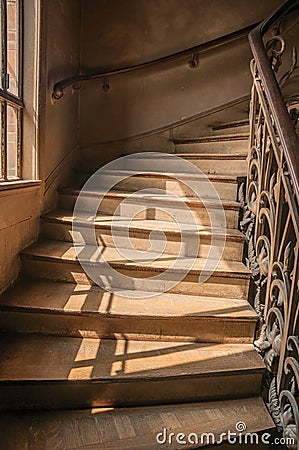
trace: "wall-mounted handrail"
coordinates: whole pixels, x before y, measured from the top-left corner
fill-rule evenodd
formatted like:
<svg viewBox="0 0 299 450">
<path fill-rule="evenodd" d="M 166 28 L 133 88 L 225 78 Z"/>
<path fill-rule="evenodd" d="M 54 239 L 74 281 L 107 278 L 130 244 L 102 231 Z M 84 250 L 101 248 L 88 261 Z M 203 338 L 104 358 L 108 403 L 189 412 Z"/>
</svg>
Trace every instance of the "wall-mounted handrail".
<svg viewBox="0 0 299 450">
<path fill-rule="evenodd" d="M 108 71 L 97 71 L 93 73 L 78 75 L 61 80 L 54 84 L 52 96 L 54 100 L 58 100 L 62 98 L 64 94 L 64 90 L 68 87 L 81 82 L 103 78 L 105 78 L 149 68 L 157 66 L 161 64 L 177 61 L 188 57 L 192 58 L 202 52 L 225 44 L 235 40 L 243 36 L 248 36 L 246 35 L 258 25 L 256 23 L 236 31 L 190 48 L 156 59 L 147 62 Z M 193 59 L 189 62 L 191 69 L 192 67 Z"/>
<path fill-rule="evenodd" d="M 287 110 L 284 98 L 273 70 L 263 40 L 265 34 L 281 17 L 287 13 L 296 2 L 296 0 L 288 0 L 270 16 L 249 33 L 249 39 L 250 45 L 262 83 L 276 127 L 285 155 L 286 160 L 297 198 L 299 201 L 299 154 L 298 139 L 293 125 Z"/>
</svg>

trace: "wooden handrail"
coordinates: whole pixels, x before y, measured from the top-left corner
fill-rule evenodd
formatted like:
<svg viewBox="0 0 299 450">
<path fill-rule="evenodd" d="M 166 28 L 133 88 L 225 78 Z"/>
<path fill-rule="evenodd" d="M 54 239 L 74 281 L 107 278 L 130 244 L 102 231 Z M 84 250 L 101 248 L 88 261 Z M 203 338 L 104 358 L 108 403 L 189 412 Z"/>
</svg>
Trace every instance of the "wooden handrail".
<svg viewBox="0 0 299 450">
<path fill-rule="evenodd" d="M 293 125 L 288 113 L 283 96 L 269 59 L 263 40 L 265 34 L 277 20 L 288 12 L 297 0 L 288 0 L 270 16 L 249 33 L 249 38 L 250 46 L 255 60 L 258 72 L 262 82 L 277 131 L 283 149 L 296 196 L 299 201 L 299 142 Z"/>
<path fill-rule="evenodd" d="M 202 52 L 222 45 L 246 35 L 258 25 L 256 23 L 226 35 L 184 50 L 153 60 L 143 63 L 123 68 L 106 71 L 99 71 L 89 74 L 78 75 L 61 80 L 54 84 L 52 96 L 54 100 L 58 100 L 63 97 L 65 88 L 80 82 L 109 77 L 132 72 L 152 67 L 166 63 L 180 60 L 187 57 L 192 57 Z M 192 67 L 192 61 L 189 62 L 191 69 Z"/>
</svg>

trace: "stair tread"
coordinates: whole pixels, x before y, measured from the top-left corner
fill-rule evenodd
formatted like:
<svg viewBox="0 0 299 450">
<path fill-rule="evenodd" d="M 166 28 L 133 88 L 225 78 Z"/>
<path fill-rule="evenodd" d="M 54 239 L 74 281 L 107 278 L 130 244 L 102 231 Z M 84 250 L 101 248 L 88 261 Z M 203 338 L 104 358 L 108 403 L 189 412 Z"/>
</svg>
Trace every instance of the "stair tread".
<svg viewBox="0 0 299 450">
<path fill-rule="evenodd" d="M 149 170 L 147 173 L 146 169 L 141 172 L 133 173 L 133 171 L 127 170 L 105 170 L 101 167 L 101 174 L 115 174 L 120 175 L 140 177 L 157 178 L 178 178 L 178 172 L 161 172 Z M 194 180 L 200 180 L 200 178 L 208 179 L 212 181 L 217 181 L 225 183 L 237 183 L 237 176 L 228 174 L 206 174 L 202 175 L 202 177 L 200 173 L 189 173 L 179 172 L 179 179 Z M 98 168 L 93 168 L 75 167 L 74 170 L 78 173 L 90 174 L 100 169 Z"/>
<path fill-rule="evenodd" d="M 231 159 L 241 159 L 246 160 L 248 155 L 243 152 L 235 153 L 203 152 L 191 152 L 193 153 L 177 152 L 173 153 L 167 152 L 159 152 L 160 157 L 161 161 L 169 159 L 174 159 L 173 156 L 179 156 L 184 155 L 182 157 L 190 158 L 195 159 L 218 159 L 222 160 Z M 138 153 L 138 160 L 157 159 L 157 153 L 155 152 L 146 151 L 142 153 Z M 134 153 L 124 153 L 122 156 L 134 155 Z"/>
<path fill-rule="evenodd" d="M 225 122 L 219 122 L 215 123 L 210 126 L 213 131 L 221 130 L 226 129 L 232 129 L 245 128 L 245 126 L 248 130 L 249 133 L 249 120 L 247 119 L 238 119 L 240 120 L 236 120 Z"/>
<path fill-rule="evenodd" d="M 220 204 L 225 209 L 240 210 L 240 203 L 236 201 L 226 200 L 222 200 L 215 198 L 206 198 L 198 199 L 200 198 L 182 196 L 178 199 L 172 195 L 153 193 L 132 193 L 131 191 L 119 190 L 112 190 L 107 193 L 99 189 L 95 191 L 89 191 L 85 190 L 83 195 L 87 197 L 104 194 L 106 198 L 127 198 L 140 201 L 140 200 L 156 204 L 158 202 L 164 202 L 168 204 L 180 204 L 183 202 L 190 206 L 202 206 L 206 205 L 207 207 L 214 206 L 219 208 Z M 61 194 L 78 196 L 81 191 L 81 189 L 77 187 L 66 187 L 59 190 Z"/>
<path fill-rule="evenodd" d="M 240 203 L 236 201 L 230 200 L 223 200 L 219 201 L 218 199 L 210 198 L 206 198 L 202 197 L 202 199 L 191 197 L 187 197 L 181 196 L 178 200 L 172 195 L 153 193 L 150 192 L 146 193 L 140 193 L 136 192 L 132 193 L 130 191 L 120 190 L 112 190 L 108 192 L 102 191 L 99 189 L 95 191 L 89 191 L 85 190 L 83 195 L 90 196 L 95 195 L 99 195 L 105 192 L 105 197 L 126 198 L 129 196 L 134 199 L 139 199 L 148 201 L 156 203 L 158 201 L 164 201 L 168 203 L 171 202 L 175 203 L 184 201 L 184 202 L 189 204 L 200 205 L 204 203 L 208 205 L 214 205 L 219 206 L 220 203 L 224 208 L 240 209 Z M 73 187 L 65 187 L 60 189 L 60 193 L 65 194 L 74 195 L 78 195 L 81 191 L 81 189 L 75 186 Z"/>
<path fill-rule="evenodd" d="M 73 262 L 78 262 L 75 248 L 72 243 L 68 242 L 47 240 L 40 240 L 27 248 L 22 253 L 23 256 L 35 259 L 54 260 Z M 112 264 L 116 268 L 118 264 L 121 266 L 125 265 L 129 268 L 135 268 L 138 270 L 144 270 L 148 269 L 160 271 L 170 268 L 177 259 L 175 255 L 167 255 L 163 254 L 158 260 L 152 261 L 149 265 L 149 261 L 144 256 L 139 261 L 133 262 L 124 258 L 115 248 L 109 247 L 103 247 L 105 260 Z M 249 278 L 251 273 L 243 263 L 234 261 L 220 260 L 214 272 L 214 276 L 225 276 L 237 278 Z M 188 274 L 200 274 L 206 263 L 206 258 L 195 258 L 195 261 Z M 86 245 L 82 247 L 82 260 L 89 261 L 91 256 L 94 255 L 94 246 Z M 188 257 L 181 258 L 182 269 L 186 268 L 186 262 L 188 261 Z M 155 254 L 148 253 L 147 258 L 151 260 Z M 180 272 L 179 262 L 178 262 L 177 267 Z M 87 255 L 87 259 L 83 257 L 83 255 Z"/>
<path fill-rule="evenodd" d="M 28 381 L 33 380 L 42 382 L 51 380 L 80 381 L 98 380 L 119 381 L 129 379 L 156 379 L 178 377 L 197 377 L 223 373 L 259 373 L 264 371 L 265 367 L 261 358 L 257 353 L 252 344 L 224 344 L 177 342 L 138 341 L 127 339 L 108 339 L 40 336 L 32 335 L 16 335 L 0 337 L 0 354 L 2 363 L 0 370 L 0 382 Z"/>
<path fill-rule="evenodd" d="M 196 317 L 211 317 L 223 320 L 232 318 L 238 321 L 257 321 L 257 315 L 246 300 L 236 300 L 232 299 L 201 296 L 197 297 L 179 294 L 164 293 L 157 297 L 149 298 L 125 298 L 114 294 L 111 300 L 111 294 L 96 286 L 78 285 L 67 283 L 42 280 L 24 279 L 0 297 L 0 311 L 20 311 L 43 313 L 94 315 L 130 317 L 170 318 L 181 317 L 186 320 Z"/>
<path fill-rule="evenodd" d="M 186 435 L 193 433 L 201 434 L 209 432 L 214 433 L 216 439 L 229 430 L 236 430 L 236 422 L 243 421 L 247 427 L 246 432 L 251 433 L 274 429 L 274 424 L 261 398 L 257 397 L 248 398 L 176 405 L 153 406 L 124 408 L 100 408 L 66 411 L 2 413 L 0 417 L 2 444 L 4 448 L 27 448 L 32 441 L 40 443 L 40 448 L 53 448 L 53 430 L 55 430 L 56 442 L 65 442 L 65 448 L 75 448 L 79 450 L 91 450 L 103 448 L 107 450 L 152 450 L 162 447 L 156 440 L 156 435 L 165 428 L 175 434 L 182 433 Z M 202 447 L 200 440 L 198 445 L 187 444 L 183 446 L 185 449 Z M 174 448 L 174 444 L 164 443 L 163 448 L 169 449 Z"/>
<path fill-rule="evenodd" d="M 148 232 L 154 229 L 157 230 L 161 230 L 167 234 L 172 234 L 174 233 L 181 234 L 181 232 L 173 222 L 168 222 L 160 220 L 140 219 L 133 218 L 130 222 L 129 229 L 133 231 Z M 88 223 L 92 223 L 94 220 L 96 227 L 104 229 L 111 229 L 112 218 L 113 220 L 113 227 L 118 228 L 128 228 L 128 218 L 117 216 L 107 215 L 98 213 L 95 218 L 90 214 L 82 212 L 79 217 Z M 195 229 L 191 224 L 181 224 L 181 229 L 186 233 L 210 236 L 213 234 L 215 236 L 219 235 L 223 237 L 223 228 L 212 228 L 207 226 L 197 225 Z M 73 224 L 73 213 L 65 210 L 56 210 L 43 215 L 43 220 L 50 222 L 68 224 Z M 244 241 L 244 236 L 238 229 L 226 229 L 226 240 L 233 240 Z"/>
<path fill-rule="evenodd" d="M 224 134 L 204 135 L 206 136 L 192 137 L 184 136 L 176 138 L 173 139 L 174 143 L 178 145 L 180 144 L 191 143 L 212 142 L 212 143 L 220 141 L 245 140 L 247 140 L 249 136 L 249 132 L 241 132 L 239 133 Z"/>
<path fill-rule="evenodd" d="M 247 158 L 247 154 L 243 152 L 244 153 L 181 153 L 177 152 L 179 153 L 175 153 L 175 155 L 186 159 L 196 159 L 215 160 L 246 160 Z"/>
</svg>

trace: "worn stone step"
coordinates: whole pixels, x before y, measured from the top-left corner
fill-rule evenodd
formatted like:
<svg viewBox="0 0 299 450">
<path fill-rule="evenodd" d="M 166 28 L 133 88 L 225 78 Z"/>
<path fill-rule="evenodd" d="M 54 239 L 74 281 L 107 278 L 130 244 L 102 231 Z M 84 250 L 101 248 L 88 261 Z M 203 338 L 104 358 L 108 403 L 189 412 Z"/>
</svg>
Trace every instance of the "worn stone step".
<svg viewBox="0 0 299 450">
<path fill-rule="evenodd" d="M 117 336 L 125 336 L 130 339 L 143 340 L 174 340 L 206 342 L 231 342 L 248 343 L 253 342 L 255 328 L 257 321 L 257 315 L 246 300 L 236 300 L 227 298 L 201 297 L 164 293 L 157 297 L 147 298 L 127 298 L 111 294 L 95 286 L 78 285 L 42 280 L 25 279 L 18 283 L 0 298 L 0 332 L 5 333 L 37 333 L 67 336 L 101 338 L 113 338 Z"/>
<path fill-rule="evenodd" d="M 239 215 L 240 206 L 239 202 L 233 201 L 222 201 L 215 199 L 201 199 L 186 197 L 175 198 L 171 196 L 158 193 L 134 193 L 115 191 L 110 191 L 104 196 L 99 205 L 98 212 L 105 215 L 112 215 L 114 214 L 125 217 L 134 217 L 137 213 L 139 219 L 146 219 L 168 221 L 176 220 L 179 224 L 191 223 L 203 226 L 212 226 L 233 228 L 237 228 Z M 60 192 L 58 201 L 58 205 L 60 209 L 72 211 L 74 208 L 81 189 L 71 188 L 63 188 Z M 80 206 L 80 211 L 91 212 L 95 201 L 103 191 L 86 191 L 81 195 L 84 200 Z"/>
<path fill-rule="evenodd" d="M 85 408 L 93 406 L 123 406 L 191 402 L 202 400 L 247 397 L 259 394 L 261 380 L 264 370 L 264 363 L 251 344 L 235 344 L 139 341 L 126 339 L 112 340 L 84 338 L 25 335 L 0 337 L 0 356 L 1 360 L 0 381 L 1 409 L 50 408 Z"/>
<path fill-rule="evenodd" d="M 220 121 L 211 125 L 210 128 L 213 130 L 214 134 L 223 134 L 242 133 L 246 133 L 249 135 L 250 130 L 249 127 L 249 120 L 247 119 L 239 119 L 241 120 L 236 120 L 225 122 L 220 122 Z"/>
<path fill-rule="evenodd" d="M 200 195 L 215 197 L 214 192 L 208 193 L 207 184 L 212 183 L 220 198 L 224 200 L 236 200 L 238 184 L 236 176 L 226 175 L 217 175 L 212 174 L 207 177 L 194 174 L 161 173 L 153 172 L 134 174 L 134 172 L 129 170 L 102 170 L 100 174 L 101 179 L 107 186 L 114 185 L 113 190 L 123 190 L 133 192 L 143 189 L 161 189 L 179 196 L 188 197 L 196 197 Z M 74 168 L 75 174 L 76 185 L 81 186 L 85 183 L 96 170 L 96 168 L 85 169 L 79 168 Z M 123 177 L 123 180 L 119 182 L 119 176 Z"/>
<path fill-rule="evenodd" d="M 134 256 L 135 261 L 128 260 L 114 248 L 106 247 L 102 254 L 111 267 L 126 277 L 122 277 L 122 286 L 118 284 L 119 280 L 111 277 L 111 270 L 99 262 L 92 246 L 86 245 L 79 249 L 81 260 L 90 267 L 94 267 L 94 271 L 100 276 L 105 288 L 119 291 L 123 290 L 164 292 L 168 287 L 167 280 L 173 280 L 177 283 L 171 288 L 171 292 L 178 293 L 196 295 L 219 296 L 243 299 L 247 298 L 250 275 L 250 271 L 240 262 L 220 260 L 212 275 L 203 283 L 198 281 L 206 264 L 206 259 L 198 258 L 191 262 L 189 258 L 178 258 L 174 255 L 163 254 L 160 258 L 153 261 L 153 254 Z M 91 283 L 78 261 L 75 249 L 71 243 L 65 242 L 41 240 L 27 248 L 22 253 L 23 268 L 25 273 L 31 276 L 59 281 L 76 282 L 80 284 L 87 284 Z M 150 278 L 160 274 L 160 280 L 154 284 Z M 185 271 L 188 266 L 192 266 L 187 275 Z M 175 262 L 177 267 L 171 269 Z"/>
<path fill-rule="evenodd" d="M 237 423 L 242 422 L 246 424 L 246 433 L 261 433 L 274 431 L 274 425 L 262 400 L 258 397 L 187 404 L 126 408 L 98 408 L 71 411 L 7 412 L 0 414 L 1 438 L 3 448 L 7 449 L 24 450 L 31 449 L 31 442 L 39 442 L 39 449 L 60 449 L 62 442 L 65 449 L 88 450 L 157 450 L 162 448 L 172 450 L 178 446 L 187 449 L 199 448 L 220 440 L 225 432 L 226 436 L 222 442 L 226 442 L 228 429 L 235 433 Z M 264 448 L 260 440 L 260 447 L 248 446 L 251 450 Z M 178 444 L 183 440 L 187 440 L 186 444 Z M 227 448 L 239 447 L 236 444 Z M 185 436 L 178 436 L 182 432 Z M 171 431 L 174 435 L 170 436 Z M 208 436 L 209 431 L 212 435 Z"/>
<path fill-rule="evenodd" d="M 247 153 L 211 153 L 185 153 L 177 152 L 176 155 L 190 162 L 201 169 L 201 171 L 207 174 L 218 174 L 235 175 L 241 177 L 246 176 L 247 172 Z"/>
<path fill-rule="evenodd" d="M 247 133 L 249 136 L 249 125 L 248 114 L 243 112 L 235 114 L 224 115 L 220 113 L 213 116 L 208 116 L 201 120 L 188 123 L 173 129 L 171 135 L 173 139 L 189 137 L 193 137 L 195 138 L 207 136 L 224 135 L 228 134 L 231 135 L 242 133 Z"/>
<path fill-rule="evenodd" d="M 247 153 L 243 152 L 233 153 L 229 152 L 225 153 L 220 153 L 212 152 L 200 152 L 196 153 L 184 152 L 178 152 L 173 154 L 160 152 L 158 159 L 156 153 L 149 152 L 139 153 L 133 161 L 135 171 L 150 171 L 154 170 L 155 172 L 185 174 L 186 172 L 198 175 L 196 170 L 190 165 L 190 169 L 183 160 L 191 163 L 202 172 L 208 175 L 228 175 L 242 177 L 247 176 Z M 116 164 L 122 170 L 132 170 L 132 160 L 129 158 L 124 158 Z M 86 167 L 84 162 L 81 167 Z M 127 154 L 122 155 L 126 156 Z"/>
<path fill-rule="evenodd" d="M 129 223 L 127 218 L 99 215 L 94 218 L 87 213 L 82 213 L 81 220 L 82 226 L 90 227 L 90 235 L 86 234 L 84 237 L 84 242 L 91 243 L 95 232 L 99 245 L 110 247 L 115 247 L 115 236 L 121 244 L 121 248 L 127 248 L 133 245 L 137 250 L 148 251 L 151 247 L 151 251 L 155 252 L 155 248 L 161 248 L 160 242 L 166 239 L 164 252 L 168 254 L 178 255 L 181 250 L 184 256 L 192 255 L 194 251 L 194 243 L 199 237 L 198 257 L 206 257 L 211 247 L 211 239 L 223 239 L 223 228 L 213 229 L 211 227 L 197 226 L 183 224 L 180 228 L 172 222 L 167 222 L 155 220 L 139 219 L 134 219 Z M 72 229 L 73 219 L 72 213 L 64 210 L 59 210 L 47 214 L 42 217 L 42 236 L 49 239 L 73 242 L 73 233 Z M 221 258 L 236 261 L 241 261 L 243 255 L 244 235 L 239 231 L 235 229 L 226 229 L 225 247 Z M 113 219 L 113 234 L 111 229 L 112 225 Z M 77 243 L 80 236 L 77 236 L 76 241 Z M 181 231 L 185 232 L 182 238 Z M 129 229 L 129 240 L 127 235 Z M 163 237 L 160 232 L 164 233 Z"/>
<path fill-rule="evenodd" d="M 195 137 L 183 137 L 175 138 L 174 141 L 176 153 L 206 153 L 204 152 L 213 153 L 228 153 L 233 154 L 244 153 L 246 156 L 248 152 L 248 132 L 240 133 L 220 134 L 215 134 L 207 136 Z"/>
<path fill-rule="evenodd" d="M 230 175 L 239 177 L 243 177 L 247 175 L 247 153 L 243 151 L 238 153 L 218 153 L 212 152 L 189 153 L 185 152 L 170 153 L 160 152 L 157 159 L 157 152 L 143 152 L 143 154 L 138 153 L 138 156 L 133 161 L 135 171 L 144 172 L 152 172 L 186 174 L 186 173 L 198 174 L 192 166 L 188 167 L 185 162 L 180 160 L 179 157 L 183 160 L 188 161 L 208 175 Z M 117 167 L 122 171 L 132 170 L 132 159 L 128 158 L 124 158 L 117 162 Z M 99 162 L 93 157 L 92 162 L 87 159 L 82 161 L 82 168 L 93 169 L 100 166 Z M 124 153 L 122 156 L 128 156 L 128 153 Z"/>
</svg>

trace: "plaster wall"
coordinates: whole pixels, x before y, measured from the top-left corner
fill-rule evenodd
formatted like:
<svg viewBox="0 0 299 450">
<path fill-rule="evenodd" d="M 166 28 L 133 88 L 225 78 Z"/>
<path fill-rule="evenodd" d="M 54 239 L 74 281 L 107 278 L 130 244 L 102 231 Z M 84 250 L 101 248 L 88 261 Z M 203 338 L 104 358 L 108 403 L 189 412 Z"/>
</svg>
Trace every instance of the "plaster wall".
<svg viewBox="0 0 299 450">
<path fill-rule="evenodd" d="M 150 134 L 152 130 L 169 127 L 173 123 L 177 124 L 191 116 L 203 114 L 209 110 L 243 96 L 249 94 L 251 81 L 249 71 L 249 63 L 251 55 L 246 37 L 234 42 L 200 54 L 197 68 L 192 70 L 188 66 L 188 60 L 162 65 L 153 69 L 115 77 L 107 80 L 111 90 L 105 93 L 102 89 L 103 79 L 82 84 L 79 121 L 81 154 L 83 159 L 98 152 L 100 164 L 116 157 L 129 147 L 134 150 L 149 150 L 152 143 L 156 146 L 152 150 L 165 150 L 169 144 L 167 134 L 160 134 L 160 139 L 140 139 L 132 144 L 126 140 L 144 132 Z M 81 66 L 83 72 L 123 67 L 161 57 L 211 40 L 242 28 L 261 20 L 281 4 L 281 0 L 252 1 L 222 0 L 201 1 L 195 0 L 104 0 L 98 1 L 82 0 L 82 13 Z"/>
<path fill-rule="evenodd" d="M 40 127 L 39 151 L 40 157 L 40 177 L 43 181 L 43 208 L 45 212 L 56 207 L 57 186 L 69 184 L 72 172 L 72 162 L 75 157 L 78 146 L 78 114 L 79 94 L 67 95 L 58 103 L 52 103 L 51 93 L 55 82 L 79 72 L 80 58 L 80 21 L 81 7 L 80 0 L 52 0 L 43 2 L 41 26 L 41 64 L 40 115 L 39 119 Z"/>
</svg>

